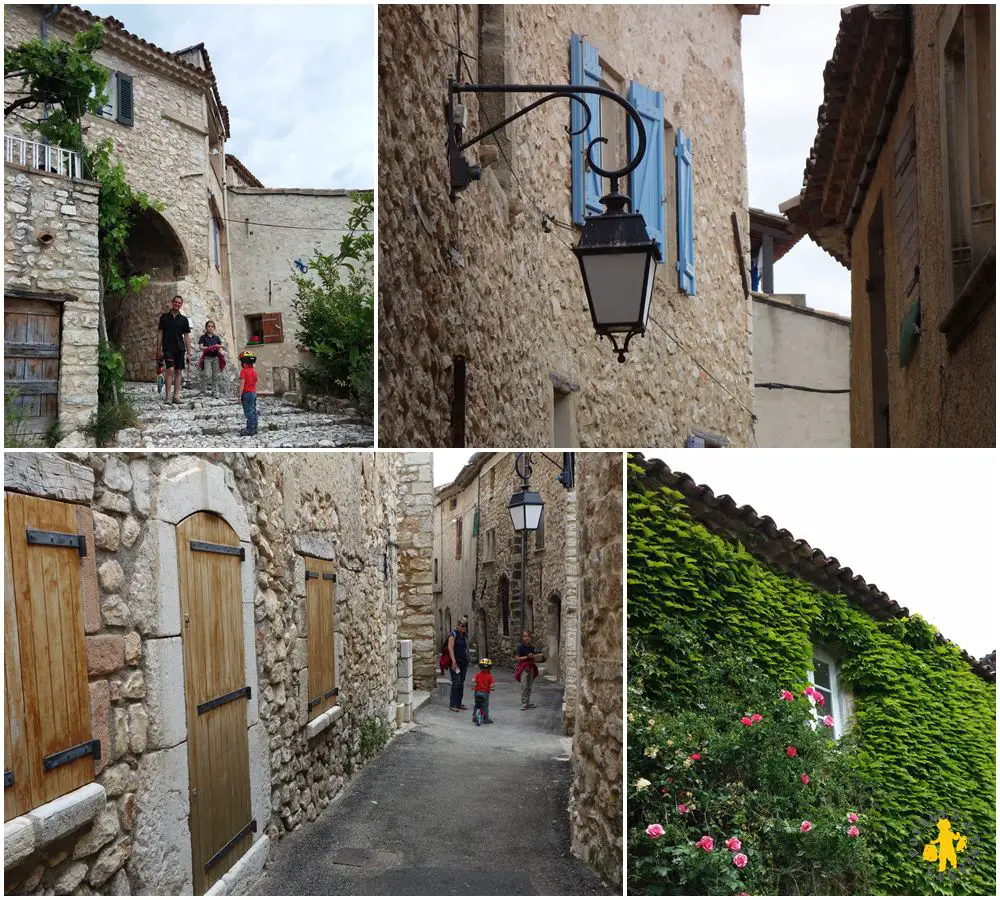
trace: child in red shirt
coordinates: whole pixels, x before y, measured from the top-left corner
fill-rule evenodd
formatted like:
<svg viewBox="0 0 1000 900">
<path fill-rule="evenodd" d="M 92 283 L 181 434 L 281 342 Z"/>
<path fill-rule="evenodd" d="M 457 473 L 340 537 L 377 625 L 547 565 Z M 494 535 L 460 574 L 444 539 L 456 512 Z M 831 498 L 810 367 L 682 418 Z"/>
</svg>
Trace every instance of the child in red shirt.
<svg viewBox="0 0 1000 900">
<path fill-rule="evenodd" d="M 478 662 L 480 671 L 474 676 L 473 683 L 475 701 L 473 715 L 473 720 L 478 727 L 481 723 L 492 724 L 493 722 L 489 714 L 489 694 L 494 688 L 494 679 L 490 672 L 492 665 L 492 660 L 485 658 Z"/>
<path fill-rule="evenodd" d="M 256 402 L 257 374 L 254 365 L 256 358 L 252 351 L 246 350 L 239 355 L 241 365 L 240 382 L 240 397 L 238 402 L 242 403 L 247 420 L 247 428 L 241 432 L 241 436 L 252 436 L 257 434 L 258 422 Z"/>
</svg>

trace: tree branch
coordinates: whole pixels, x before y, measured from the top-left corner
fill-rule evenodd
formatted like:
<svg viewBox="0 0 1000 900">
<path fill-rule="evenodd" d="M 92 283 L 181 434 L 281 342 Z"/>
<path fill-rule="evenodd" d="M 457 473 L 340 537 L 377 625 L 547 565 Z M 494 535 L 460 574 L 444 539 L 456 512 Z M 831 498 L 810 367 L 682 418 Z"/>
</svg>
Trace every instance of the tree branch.
<svg viewBox="0 0 1000 900">
<path fill-rule="evenodd" d="M 19 108 L 34 108 L 38 106 L 41 101 L 36 97 L 32 95 L 28 95 L 17 99 L 5 107 L 4 114 L 5 119 L 10 113 Z"/>
</svg>

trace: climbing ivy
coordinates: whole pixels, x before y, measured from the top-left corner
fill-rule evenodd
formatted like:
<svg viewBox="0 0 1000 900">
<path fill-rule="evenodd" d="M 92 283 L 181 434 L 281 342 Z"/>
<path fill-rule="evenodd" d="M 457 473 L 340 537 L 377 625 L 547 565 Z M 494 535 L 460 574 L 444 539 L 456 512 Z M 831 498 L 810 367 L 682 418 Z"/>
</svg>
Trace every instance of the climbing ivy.
<svg viewBox="0 0 1000 900">
<path fill-rule="evenodd" d="M 703 671 L 737 647 L 755 668 L 775 684 L 804 684 L 815 644 L 823 644 L 839 651 L 841 682 L 855 697 L 855 722 L 848 735 L 851 765 L 867 793 L 866 837 L 874 863 L 874 890 L 890 894 L 995 894 L 995 686 L 974 674 L 953 643 L 938 643 L 934 629 L 918 616 L 876 622 L 845 599 L 763 564 L 741 546 L 724 540 L 695 521 L 679 493 L 666 488 L 653 490 L 641 483 L 642 467 L 630 461 L 628 505 L 628 619 L 630 703 L 642 703 L 658 716 L 698 715 Z M 946 878 L 920 855 L 924 845 L 936 836 L 930 823 L 942 813 L 962 824 L 970 845 Z M 633 671 L 642 672 L 638 689 Z"/>
</svg>

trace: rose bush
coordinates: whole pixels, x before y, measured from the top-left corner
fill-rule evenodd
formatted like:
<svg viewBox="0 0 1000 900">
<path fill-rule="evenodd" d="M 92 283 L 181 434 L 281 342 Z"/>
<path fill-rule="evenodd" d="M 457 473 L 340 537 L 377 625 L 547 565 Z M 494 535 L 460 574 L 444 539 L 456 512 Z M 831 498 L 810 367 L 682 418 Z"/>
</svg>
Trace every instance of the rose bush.
<svg viewBox="0 0 1000 900">
<path fill-rule="evenodd" d="M 654 790 L 631 790 L 628 799 L 628 889 L 630 894 L 856 894 L 870 891 L 872 860 L 864 829 L 865 796 L 851 767 L 854 749 L 846 739 L 838 747 L 827 728 L 817 728 L 811 704 L 799 685 L 791 702 L 764 673 L 739 655 L 718 655 L 700 667 L 698 701 L 694 710 L 662 710 L 647 698 L 646 679 L 655 678 L 655 665 L 630 645 L 628 709 L 637 715 L 629 728 L 629 785 L 645 778 Z M 860 815 L 857 838 L 845 827 L 850 815 Z M 654 841 L 646 829 L 652 822 L 664 830 Z M 746 716 L 747 708 L 761 711 Z"/>
</svg>

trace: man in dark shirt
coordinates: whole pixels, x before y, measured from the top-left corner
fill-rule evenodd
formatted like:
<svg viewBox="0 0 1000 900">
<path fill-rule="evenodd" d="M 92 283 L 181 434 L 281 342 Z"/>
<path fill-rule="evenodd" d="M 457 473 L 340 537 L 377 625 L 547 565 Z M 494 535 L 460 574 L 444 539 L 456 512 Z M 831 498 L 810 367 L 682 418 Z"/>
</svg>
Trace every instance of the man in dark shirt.
<svg viewBox="0 0 1000 900">
<path fill-rule="evenodd" d="M 158 337 L 166 368 L 165 381 L 165 401 L 170 403 L 171 383 L 174 383 L 172 402 L 176 404 L 180 402 L 179 398 L 182 373 L 186 365 L 190 360 L 190 327 L 188 319 L 179 312 L 184 302 L 180 295 L 175 295 L 172 300 L 171 310 L 161 315 L 158 327 Z"/>
</svg>

